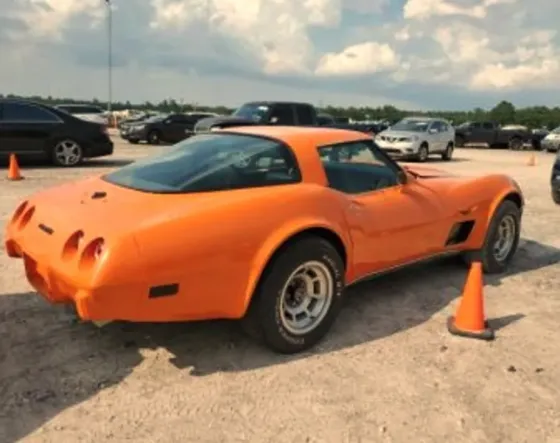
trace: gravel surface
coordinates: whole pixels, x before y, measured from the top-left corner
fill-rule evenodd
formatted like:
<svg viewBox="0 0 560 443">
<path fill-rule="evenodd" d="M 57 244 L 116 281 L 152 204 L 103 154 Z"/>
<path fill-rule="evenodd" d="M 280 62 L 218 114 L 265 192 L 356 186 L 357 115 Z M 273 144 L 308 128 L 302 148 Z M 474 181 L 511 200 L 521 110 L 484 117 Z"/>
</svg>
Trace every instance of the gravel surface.
<svg viewBox="0 0 560 443">
<path fill-rule="evenodd" d="M 346 306 L 328 338 L 314 351 L 293 357 L 277 356 L 255 345 L 241 333 L 236 322 L 210 322 L 164 325 L 111 324 L 101 329 L 77 321 L 64 309 L 46 304 L 27 284 L 21 262 L 0 254 L 0 442 L 190 442 L 385 442 L 546 443 L 560 442 L 560 342 L 558 338 L 560 303 L 560 209 L 552 204 L 548 183 L 553 154 L 536 153 L 537 166 L 526 165 L 531 153 L 466 149 L 456 151 L 457 160 L 447 163 L 432 161 L 431 165 L 464 174 L 508 172 L 522 185 L 527 201 L 520 249 L 509 274 L 485 279 L 486 311 L 497 332 L 497 340 L 489 343 L 449 336 L 444 321 L 455 308 L 466 276 L 465 269 L 451 260 L 422 265 L 355 286 L 349 292 Z M 24 182 L 0 181 L 0 228 L 22 197 L 44 187 L 108 170 L 167 147 L 131 146 L 118 141 L 114 157 L 71 170 L 23 165 Z"/>
</svg>

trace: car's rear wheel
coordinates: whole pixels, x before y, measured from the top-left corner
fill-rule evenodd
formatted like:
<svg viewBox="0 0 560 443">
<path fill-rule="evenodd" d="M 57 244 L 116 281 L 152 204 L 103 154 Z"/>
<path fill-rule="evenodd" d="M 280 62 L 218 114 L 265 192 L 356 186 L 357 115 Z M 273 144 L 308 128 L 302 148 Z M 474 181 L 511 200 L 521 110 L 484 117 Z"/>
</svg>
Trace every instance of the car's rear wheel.
<svg viewBox="0 0 560 443">
<path fill-rule="evenodd" d="M 419 148 L 417 155 L 417 160 L 420 162 L 426 162 L 429 156 L 429 149 L 427 144 L 423 143 Z"/>
<path fill-rule="evenodd" d="M 519 150 L 523 148 L 523 142 L 521 138 L 517 137 L 513 137 L 509 140 L 508 144 L 508 148 L 511 150 Z"/>
<path fill-rule="evenodd" d="M 501 273 L 506 271 L 517 249 L 520 238 L 521 210 L 513 201 L 505 200 L 499 205 L 494 214 L 488 228 L 483 246 L 480 252 L 480 258 L 485 272 L 490 274 Z M 465 255 L 468 264 L 473 259 L 472 255 Z"/>
<path fill-rule="evenodd" d="M 129 139 L 129 141 L 128 139 L 129 143 L 134 144 L 138 144 L 139 142 L 139 140 L 137 139 Z"/>
<path fill-rule="evenodd" d="M 255 292 L 247 313 L 242 322 L 246 332 L 276 352 L 289 354 L 303 351 L 313 346 L 325 336 L 339 313 L 341 306 L 344 287 L 344 266 L 342 258 L 332 244 L 325 240 L 317 237 L 306 237 L 287 247 L 269 264 Z"/>
<path fill-rule="evenodd" d="M 462 136 L 457 136 L 455 139 L 455 146 L 460 147 L 464 147 L 465 143 L 465 138 Z"/>
<path fill-rule="evenodd" d="M 56 142 L 52 150 L 52 161 L 54 165 L 64 167 L 71 167 L 77 165 L 83 161 L 83 149 L 79 143 L 72 139 L 64 139 Z"/>
<path fill-rule="evenodd" d="M 551 195 L 552 193 L 552 199 L 554 203 L 560 205 L 560 191 L 552 190 Z"/>
<path fill-rule="evenodd" d="M 449 161 L 451 160 L 453 155 L 454 149 L 453 143 L 449 142 L 445 150 L 442 154 L 442 159 L 445 161 Z"/>
</svg>

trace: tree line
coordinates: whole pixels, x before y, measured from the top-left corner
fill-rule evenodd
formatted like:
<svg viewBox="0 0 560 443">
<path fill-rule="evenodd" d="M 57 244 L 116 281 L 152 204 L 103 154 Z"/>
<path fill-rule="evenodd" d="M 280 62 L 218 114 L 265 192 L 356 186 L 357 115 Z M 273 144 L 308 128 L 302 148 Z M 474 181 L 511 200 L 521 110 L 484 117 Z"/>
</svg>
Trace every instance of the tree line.
<svg viewBox="0 0 560 443">
<path fill-rule="evenodd" d="M 402 110 L 390 105 L 378 107 L 350 107 L 328 106 L 319 108 L 319 112 L 326 113 L 336 117 L 348 117 L 354 120 L 375 120 L 386 119 L 390 121 L 396 121 L 410 115 L 439 117 L 447 119 L 458 125 L 466 121 L 493 121 L 503 124 L 518 124 L 534 128 L 546 128 L 551 129 L 560 126 L 560 107 L 535 106 L 520 108 L 516 108 L 511 102 L 502 101 L 490 109 L 475 108 L 469 111 L 418 111 Z M 177 112 L 201 111 L 214 112 L 220 114 L 231 114 L 235 109 L 222 106 L 202 106 L 192 103 L 179 102 L 173 99 L 166 99 L 156 103 L 150 102 L 136 103 L 116 101 L 111 104 L 111 108 L 116 111 L 128 109 L 143 110 L 152 110 L 166 113 Z M 64 104 L 88 104 L 106 108 L 108 103 L 97 99 L 89 100 L 77 100 L 69 98 L 63 98 L 34 96 L 22 97 L 9 94 L 5 95 L 0 94 L 0 98 L 22 98 L 39 102 L 50 105 Z"/>
</svg>

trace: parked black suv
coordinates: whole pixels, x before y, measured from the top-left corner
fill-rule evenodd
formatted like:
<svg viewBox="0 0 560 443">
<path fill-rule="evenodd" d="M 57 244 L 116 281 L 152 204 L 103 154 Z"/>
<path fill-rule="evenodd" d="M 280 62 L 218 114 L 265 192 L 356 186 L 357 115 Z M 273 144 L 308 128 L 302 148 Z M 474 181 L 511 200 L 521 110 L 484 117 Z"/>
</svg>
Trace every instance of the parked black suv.
<svg viewBox="0 0 560 443">
<path fill-rule="evenodd" d="M 121 137 L 134 144 L 144 141 L 150 144 L 156 145 L 162 142 L 167 143 L 177 143 L 187 138 L 193 134 L 195 124 L 200 120 L 208 116 L 208 114 L 204 113 L 182 114 L 178 113 L 153 117 L 139 122 L 130 124 L 122 127 L 120 131 Z"/>
<path fill-rule="evenodd" d="M 560 149 L 556 155 L 556 159 L 552 169 L 551 180 L 551 188 L 552 198 L 555 203 L 560 205 Z"/>
<path fill-rule="evenodd" d="M 79 164 L 83 159 L 111 155 L 113 151 L 113 145 L 107 133 L 107 128 L 103 125 L 78 118 L 56 108 L 27 100 L 13 99 L 0 99 L 0 158 L 6 159 L 12 153 L 21 158 L 34 158 L 46 160 L 58 166 L 70 167 Z"/>
</svg>

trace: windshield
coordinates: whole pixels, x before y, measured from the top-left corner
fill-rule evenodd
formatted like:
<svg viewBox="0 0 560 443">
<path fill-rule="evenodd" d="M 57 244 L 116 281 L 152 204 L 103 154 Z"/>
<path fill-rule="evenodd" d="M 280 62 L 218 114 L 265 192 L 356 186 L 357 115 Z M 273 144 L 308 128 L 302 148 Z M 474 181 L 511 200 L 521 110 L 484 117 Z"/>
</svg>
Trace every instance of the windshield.
<svg viewBox="0 0 560 443">
<path fill-rule="evenodd" d="M 256 136 L 226 133 L 213 133 L 194 136 L 181 142 L 163 154 L 133 163 L 104 176 L 103 179 L 111 183 L 140 191 L 156 193 L 187 193 L 217 191 L 295 183 L 302 179 L 294 156 L 287 146 L 280 142 Z"/>
<path fill-rule="evenodd" d="M 426 132 L 428 125 L 432 122 L 428 120 L 408 119 L 403 119 L 395 124 L 390 128 L 391 130 L 400 131 Z"/>
<path fill-rule="evenodd" d="M 103 110 L 97 107 L 82 106 L 68 105 L 61 105 L 57 108 L 71 114 L 99 114 L 104 112 Z"/>
<path fill-rule="evenodd" d="M 256 122 L 260 122 L 268 112 L 270 108 L 266 105 L 262 104 L 244 104 L 239 108 L 231 115 Z"/>
</svg>

